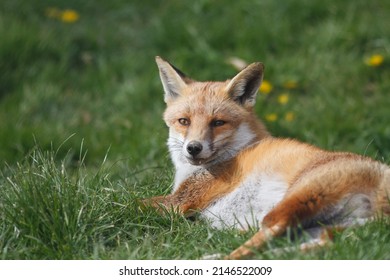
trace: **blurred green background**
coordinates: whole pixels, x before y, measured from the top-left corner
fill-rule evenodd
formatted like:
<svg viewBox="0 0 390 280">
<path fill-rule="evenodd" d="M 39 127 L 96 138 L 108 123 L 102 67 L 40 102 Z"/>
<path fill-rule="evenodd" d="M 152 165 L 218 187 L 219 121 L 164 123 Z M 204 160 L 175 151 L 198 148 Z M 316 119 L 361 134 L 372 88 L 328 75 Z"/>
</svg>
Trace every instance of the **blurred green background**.
<svg viewBox="0 0 390 280">
<path fill-rule="evenodd" d="M 361 0 L 331 1 L 307 0 L 279 1 L 266 0 L 234 1 L 169 1 L 134 0 L 92 1 L 4 0 L 0 3 L 0 164 L 12 164 L 20 160 L 37 144 L 44 149 L 55 149 L 63 144 L 62 152 L 67 154 L 70 149 L 77 155 L 82 141 L 88 152 L 86 163 L 96 164 L 101 162 L 108 150 L 110 160 L 126 159 L 130 165 L 143 167 L 166 164 L 167 156 L 164 142 L 167 135 L 161 116 L 163 111 L 162 90 L 154 60 L 155 55 L 163 56 L 196 80 L 224 80 L 233 76 L 237 70 L 226 61 L 234 56 L 247 62 L 262 61 L 266 66 L 265 79 L 272 84 L 272 92 L 260 96 L 257 108 L 260 117 L 269 119 L 268 126 L 274 135 L 294 137 L 331 149 L 344 149 L 388 159 L 390 155 L 389 95 L 390 1 L 365 1 Z M 371 66 L 366 63 L 373 55 L 380 55 L 384 60 L 377 65 Z M 293 89 L 285 85 L 293 81 Z M 281 102 L 281 94 L 289 97 Z"/>
<path fill-rule="evenodd" d="M 0 258 L 67 259 L 129 258 L 146 259 L 198 258 L 206 254 L 222 252 L 228 253 L 250 236 L 230 231 L 215 231 L 201 223 L 189 223 L 181 217 L 168 218 L 136 206 L 135 199 L 169 192 L 173 172 L 166 146 L 167 129 L 161 118 L 164 108 L 163 93 L 154 59 L 156 55 L 164 57 L 193 78 L 200 80 L 223 80 L 233 77 L 238 70 L 231 60 L 247 63 L 261 60 L 266 66 L 264 86 L 260 87 L 256 111 L 274 136 L 297 138 L 330 150 L 344 150 L 366 155 L 390 163 L 390 0 L 300 0 L 280 1 L 270 0 L 222 1 L 82 0 L 1 0 L 0 8 Z M 347 233 L 332 248 L 309 254 L 293 252 L 283 256 L 264 253 L 260 258 L 359 259 L 389 259 L 389 224 L 379 221 L 351 234 Z M 289 247 L 291 240 L 284 239 L 279 247 Z"/>
</svg>

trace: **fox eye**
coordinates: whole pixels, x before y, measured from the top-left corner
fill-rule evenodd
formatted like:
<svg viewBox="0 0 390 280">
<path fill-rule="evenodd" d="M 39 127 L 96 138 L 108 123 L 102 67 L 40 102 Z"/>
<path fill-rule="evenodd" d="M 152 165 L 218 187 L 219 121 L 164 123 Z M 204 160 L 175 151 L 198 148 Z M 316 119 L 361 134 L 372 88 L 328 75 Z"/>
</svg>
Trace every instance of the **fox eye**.
<svg viewBox="0 0 390 280">
<path fill-rule="evenodd" d="M 214 127 L 216 127 L 223 126 L 226 122 L 222 120 L 216 120 L 212 121 L 211 125 Z"/>
<path fill-rule="evenodd" d="M 190 120 L 186 118 L 180 118 L 179 120 L 178 118 L 178 122 L 182 125 L 185 126 L 189 126 L 190 124 Z"/>
</svg>

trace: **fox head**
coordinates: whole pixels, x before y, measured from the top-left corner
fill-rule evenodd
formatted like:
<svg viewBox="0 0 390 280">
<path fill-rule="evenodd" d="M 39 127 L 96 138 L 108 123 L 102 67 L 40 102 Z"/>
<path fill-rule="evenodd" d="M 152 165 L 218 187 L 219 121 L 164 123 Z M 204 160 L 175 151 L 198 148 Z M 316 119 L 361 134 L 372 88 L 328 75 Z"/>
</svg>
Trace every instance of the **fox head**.
<svg viewBox="0 0 390 280">
<path fill-rule="evenodd" d="M 200 82 L 192 80 L 171 64 L 159 57 L 155 57 L 159 70 L 160 76 L 164 90 L 164 100 L 167 105 L 164 115 L 164 119 L 169 129 L 168 146 L 173 160 L 177 168 L 181 165 L 188 163 L 195 166 L 219 163 L 235 156 L 238 152 L 268 135 L 263 125 L 256 117 L 253 112 L 257 93 L 262 81 L 264 68 L 262 63 L 252 63 L 230 80 L 222 82 Z"/>
</svg>

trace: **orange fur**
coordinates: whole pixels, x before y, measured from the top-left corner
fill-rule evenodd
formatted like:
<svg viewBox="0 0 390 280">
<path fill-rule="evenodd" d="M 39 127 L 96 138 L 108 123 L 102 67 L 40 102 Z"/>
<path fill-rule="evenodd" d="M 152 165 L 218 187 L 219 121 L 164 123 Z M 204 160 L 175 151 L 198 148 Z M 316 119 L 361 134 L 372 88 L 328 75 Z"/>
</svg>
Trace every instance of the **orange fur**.
<svg viewBox="0 0 390 280">
<path fill-rule="evenodd" d="M 246 180 L 257 173 L 265 176 L 278 174 L 287 186 L 284 196 L 265 214 L 259 231 L 249 240 L 230 254 L 227 258 L 236 259 L 249 256 L 271 238 L 284 233 L 287 228 L 306 222 L 315 222 L 317 218 L 328 219 L 339 204 L 355 203 L 353 199 L 357 197 L 357 209 L 363 205 L 363 212 L 356 217 L 374 216 L 378 213 L 390 214 L 389 198 L 390 190 L 390 170 L 388 166 L 359 155 L 348 153 L 325 151 L 316 147 L 293 140 L 274 138 L 270 136 L 262 123 L 258 120 L 253 112 L 254 99 L 262 78 L 263 64 L 256 63 L 249 66 L 232 79 L 225 82 L 197 82 L 186 78 L 184 74 L 162 59 L 157 58 L 161 77 L 164 87 L 167 106 L 164 117 L 172 135 L 171 152 L 178 173 L 185 175 L 177 176 L 174 192 L 168 196 L 152 198 L 150 204 L 156 206 L 172 207 L 185 215 L 203 211 L 216 202 L 243 186 L 247 186 Z M 201 147 L 196 154 L 187 147 L 195 142 Z M 272 185 L 265 185 L 265 194 Z M 235 150 L 231 143 L 240 147 Z M 188 166 L 182 172 L 182 165 Z M 223 153 L 227 146 L 230 150 Z M 234 133 L 241 130 L 241 134 Z"/>
</svg>

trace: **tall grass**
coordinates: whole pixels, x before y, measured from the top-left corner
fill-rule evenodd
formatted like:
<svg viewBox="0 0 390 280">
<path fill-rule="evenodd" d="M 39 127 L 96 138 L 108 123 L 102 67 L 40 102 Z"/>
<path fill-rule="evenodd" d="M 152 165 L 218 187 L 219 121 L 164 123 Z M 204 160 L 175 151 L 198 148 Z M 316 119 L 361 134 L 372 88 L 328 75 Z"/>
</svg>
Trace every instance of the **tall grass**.
<svg viewBox="0 0 390 280">
<path fill-rule="evenodd" d="M 267 93 L 260 91 L 256 111 L 274 135 L 295 138 L 332 150 L 345 150 L 367 155 L 385 162 L 390 162 L 389 89 L 390 1 L 337 0 L 247 1 L 90 1 L 51 1 L 3 0 L 0 5 L 0 256 L 5 259 L 96 259 L 126 258 L 149 259 L 196 258 L 213 253 L 228 253 L 252 234 L 212 230 L 202 221 L 191 222 L 172 213 L 162 216 L 152 210 L 139 207 L 137 199 L 170 192 L 173 173 L 165 144 L 167 132 L 161 117 L 164 106 L 154 55 L 159 55 L 169 60 L 193 78 L 201 80 L 223 80 L 231 77 L 238 71 L 227 61 L 234 56 L 247 62 L 262 61 L 266 65 L 265 79 L 273 88 Z M 340 235 L 332 248 L 304 255 L 295 251 L 278 255 L 272 253 L 274 247 L 295 246 L 295 241 L 283 238 L 271 242 L 267 251 L 258 253 L 260 258 L 329 258 L 366 259 L 389 258 L 389 222 L 382 219 Z M 375 66 L 368 61 L 376 55 L 385 59 Z M 76 19 L 64 19 L 64 11 L 78 14 Z"/>
</svg>

